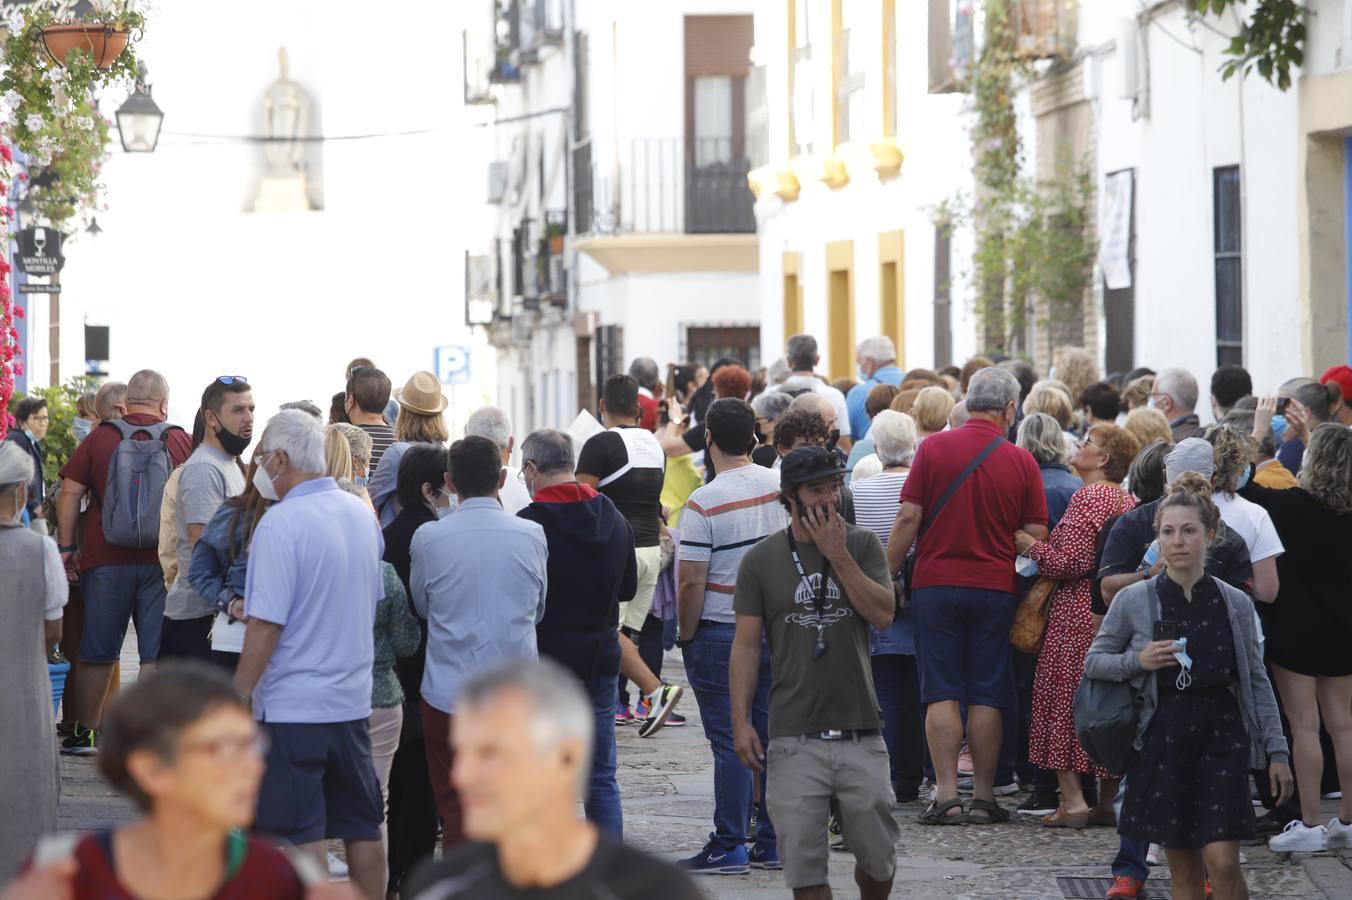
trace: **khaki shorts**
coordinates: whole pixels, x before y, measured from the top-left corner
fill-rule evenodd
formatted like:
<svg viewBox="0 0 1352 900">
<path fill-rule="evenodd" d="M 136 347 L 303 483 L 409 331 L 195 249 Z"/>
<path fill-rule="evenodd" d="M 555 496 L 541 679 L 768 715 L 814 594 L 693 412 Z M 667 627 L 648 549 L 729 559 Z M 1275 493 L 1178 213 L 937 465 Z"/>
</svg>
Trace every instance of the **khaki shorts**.
<svg viewBox="0 0 1352 900">
<path fill-rule="evenodd" d="M 637 587 L 633 600 L 619 604 L 619 627 L 640 632 L 651 609 L 661 565 L 661 545 L 635 549 L 637 568 Z"/>
<path fill-rule="evenodd" d="M 770 816 L 775 828 L 787 888 L 798 889 L 827 884 L 829 856 L 827 833 L 830 800 L 834 796 L 838 800 L 843 837 L 860 870 L 875 881 L 889 881 L 895 873 L 896 845 L 901 830 L 890 812 L 895 800 L 891 784 L 887 748 L 880 734 L 857 739 L 828 741 L 807 737 L 772 738 L 767 753 L 767 798 Z"/>
</svg>

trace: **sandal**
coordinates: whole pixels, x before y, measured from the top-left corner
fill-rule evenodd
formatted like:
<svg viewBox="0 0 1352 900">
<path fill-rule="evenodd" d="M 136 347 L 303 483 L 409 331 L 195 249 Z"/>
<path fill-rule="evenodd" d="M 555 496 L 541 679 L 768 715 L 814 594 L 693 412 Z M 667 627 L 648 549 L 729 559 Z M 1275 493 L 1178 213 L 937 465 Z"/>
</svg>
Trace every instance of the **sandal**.
<svg viewBox="0 0 1352 900">
<path fill-rule="evenodd" d="M 965 824 L 965 817 L 962 811 L 962 802 L 960 797 L 956 797 L 950 800 L 941 802 L 937 800 L 931 802 L 918 817 L 919 823 L 923 825 L 954 825 Z M 955 808 L 959 809 L 959 814 L 950 816 L 949 811 Z"/>
<path fill-rule="evenodd" d="M 963 817 L 967 824 L 976 825 L 988 825 L 1004 823 L 1010 821 L 1010 812 L 995 802 L 973 798 L 969 806 L 969 810 Z"/>
</svg>

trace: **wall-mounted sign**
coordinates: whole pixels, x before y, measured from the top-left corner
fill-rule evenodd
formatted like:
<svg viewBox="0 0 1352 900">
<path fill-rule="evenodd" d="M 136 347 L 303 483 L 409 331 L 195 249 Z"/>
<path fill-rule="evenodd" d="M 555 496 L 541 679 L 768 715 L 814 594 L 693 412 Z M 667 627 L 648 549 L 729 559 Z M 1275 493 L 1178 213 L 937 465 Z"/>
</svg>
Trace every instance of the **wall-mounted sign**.
<svg viewBox="0 0 1352 900">
<path fill-rule="evenodd" d="M 59 231 L 49 227 L 31 227 L 20 230 L 15 237 L 18 245 L 17 263 L 20 271 L 32 275 L 51 275 L 62 271 L 65 260 L 62 250 L 63 234 Z"/>
<path fill-rule="evenodd" d="M 42 284 L 27 282 L 18 285 L 17 290 L 19 294 L 40 294 L 59 295 L 62 291 L 62 285 L 58 284 Z"/>
<path fill-rule="evenodd" d="M 471 383 L 471 367 L 470 363 L 471 355 L 469 347 L 452 345 L 436 347 L 435 352 L 435 363 L 436 373 L 440 382 L 444 384 L 459 385 Z"/>
</svg>

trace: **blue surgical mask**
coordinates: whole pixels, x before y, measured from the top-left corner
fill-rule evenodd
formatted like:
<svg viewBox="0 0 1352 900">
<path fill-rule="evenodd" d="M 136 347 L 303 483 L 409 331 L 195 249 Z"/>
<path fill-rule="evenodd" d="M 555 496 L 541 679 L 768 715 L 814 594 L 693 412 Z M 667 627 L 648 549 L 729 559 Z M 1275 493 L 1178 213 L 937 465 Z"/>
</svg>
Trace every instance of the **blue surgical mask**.
<svg viewBox="0 0 1352 900">
<path fill-rule="evenodd" d="M 76 417 L 72 424 L 74 434 L 78 443 L 83 441 L 92 431 L 93 423 L 88 420 Z"/>
<path fill-rule="evenodd" d="M 1245 468 L 1238 481 L 1236 487 L 1236 491 L 1243 489 L 1250 481 L 1253 467 L 1250 465 Z"/>
<path fill-rule="evenodd" d="M 1273 415 L 1271 422 L 1271 429 L 1273 436 L 1276 441 L 1280 442 L 1283 434 L 1287 427 L 1287 421 L 1284 415 Z"/>
<path fill-rule="evenodd" d="M 365 488 L 369 482 L 368 476 L 364 475 L 356 475 L 353 480 L 356 486 Z"/>
</svg>

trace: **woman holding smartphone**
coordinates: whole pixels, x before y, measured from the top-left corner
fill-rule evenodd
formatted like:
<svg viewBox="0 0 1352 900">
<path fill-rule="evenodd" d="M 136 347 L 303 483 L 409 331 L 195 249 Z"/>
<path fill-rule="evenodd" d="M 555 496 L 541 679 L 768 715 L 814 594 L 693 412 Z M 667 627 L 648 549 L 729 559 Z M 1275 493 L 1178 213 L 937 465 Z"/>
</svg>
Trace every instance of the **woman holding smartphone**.
<svg viewBox="0 0 1352 900">
<path fill-rule="evenodd" d="M 1248 783 L 1248 770 L 1267 768 L 1273 789 L 1283 801 L 1291 795 L 1293 783 L 1275 698 L 1263 666 L 1252 602 L 1245 593 L 1205 575 L 1205 555 L 1221 519 L 1205 478 L 1191 473 L 1178 478 L 1159 505 L 1156 520 L 1164 572 L 1118 593 L 1085 660 L 1085 677 L 1130 682 L 1141 692 L 1142 700 L 1119 830 L 1122 835 L 1159 844 L 1166 849 L 1175 899 L 1202 900 L 1209 874 L 1216 900 L 1240 900 L 1249 896 L 1239 865 L 1239 841 L 1254 834 Z"/>
</svg>

